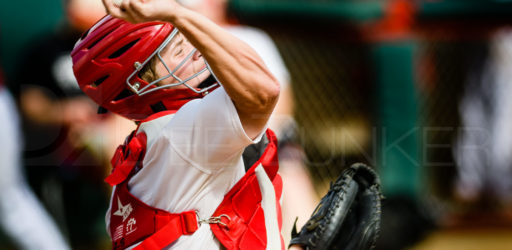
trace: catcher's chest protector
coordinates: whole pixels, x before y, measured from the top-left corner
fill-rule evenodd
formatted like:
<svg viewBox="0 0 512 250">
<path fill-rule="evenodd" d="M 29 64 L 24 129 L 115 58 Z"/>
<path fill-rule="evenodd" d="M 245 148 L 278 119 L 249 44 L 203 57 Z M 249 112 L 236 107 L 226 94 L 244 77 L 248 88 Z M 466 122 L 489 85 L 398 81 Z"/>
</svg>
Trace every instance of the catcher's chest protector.
<svg viewBox="0 0 512 250">
<path fill-rule="evenodd" d="M 127 185 L 130 178 L 141 168 L 146 146 L 146 136 L 144 132 L 132 133 L 125 144 L 118 147 L 112 160 L 113 172 L 104 180 L 112 185 L 116 185 L 116 189 L 113 195 L 109 229 L 112 239 L 113 249 L 123 249 L 135 243 L 142 241 L 135 249 L 162 249 L 177 240 L 180 236 L 193 234 L 198 228 L 200 223 L 208 223 L 217 239 L 228 249 L 284 249 L 284 242 L 280 233 L 282 222 L 281 212 L 279 201 L 282 191 L 282 178 L 277 174 L 278 166 L 276 137 L 271 130 L 267 130 L 266 135 L 270 141 L 261 156 L 225 196 L 223 200 L 211 217 L 206 219 L 198 218 L 195 211 L 186 211 L 176 214 L 152 207 L 139 200 L 129 192 Z"/>
</svg>

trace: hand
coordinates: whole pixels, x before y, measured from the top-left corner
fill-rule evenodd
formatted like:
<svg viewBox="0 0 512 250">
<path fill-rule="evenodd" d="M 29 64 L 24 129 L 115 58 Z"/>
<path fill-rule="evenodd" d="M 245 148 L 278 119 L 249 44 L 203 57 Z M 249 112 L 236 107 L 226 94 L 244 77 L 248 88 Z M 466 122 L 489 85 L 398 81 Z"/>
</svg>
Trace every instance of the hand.
<svg viewBox="0 0 512 250">
<path fill-rule="evenodd" d="M 132 23 L 138 23 L 152 21 L 168 21 L 174 17 L 181 7 L 175 0 L 102 0 L 107 11 L 112 17 L 120 18 Z"/>
<path fill-rule="evenodd" d="M 89 99 L 85 97 L 75 97 L 60 102 L 56 104 L 55 108 L 59 111 L 59 117 L 61 122 L 66 125 L 70 126 L 74 126 L 77 124 L 86 125 L 84 124 L 94 123 L 98 122 L 98 116 L 96 110 L 96 105 Z"/>
</svg>

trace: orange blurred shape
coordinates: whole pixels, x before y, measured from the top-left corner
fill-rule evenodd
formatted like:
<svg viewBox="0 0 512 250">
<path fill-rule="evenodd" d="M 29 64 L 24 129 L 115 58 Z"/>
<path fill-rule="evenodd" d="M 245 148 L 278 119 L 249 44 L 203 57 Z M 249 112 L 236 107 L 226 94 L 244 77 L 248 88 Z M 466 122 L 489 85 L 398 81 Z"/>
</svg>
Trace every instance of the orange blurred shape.
<svg viewBox="0 0 512 250">
<path fill-rule="evenodd" d="M 383 28 L 393 33 L 399 33 L 408 32 L 412 26 L 414 20 L 415 8 L 411 1 L 407 0 L 395 0 L 390 2 L 385 11 L 385 17 L 382 21 Z"/>
<path fill-rule="evenodd" d="M 86 30 L 97 22 L 101 18 L 106 15 L 105 9 L 101 0 L 66 0 L 68 1 L 66 10 L 68 19 L 73 27 L 81 31 L 85 31 Z"/>
</svg>

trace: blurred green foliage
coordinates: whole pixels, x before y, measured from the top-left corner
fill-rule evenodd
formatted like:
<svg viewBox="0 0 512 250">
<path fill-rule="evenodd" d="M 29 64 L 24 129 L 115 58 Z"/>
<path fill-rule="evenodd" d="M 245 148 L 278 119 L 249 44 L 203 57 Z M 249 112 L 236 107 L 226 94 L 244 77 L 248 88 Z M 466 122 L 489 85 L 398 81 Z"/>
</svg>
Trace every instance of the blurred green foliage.
<svg viewBox="0 0 512 250">
<path fill-rule="evenodd" d="M 27 47 L 31 42 L 37 41 L 37 36 L 49 31 L 53 32 L 64 17 L 62 0 L 19 0 L 15 1 L 2 1 L 0 5 L 0 51 L 1 65 L 7 76 L 12 75 L 18 63 L 23 55 L 23 49 Z"/>
<path fill-rule="evenodd" d="M 469 17 L 474 18 L 497 17 L 506 17 L 512 13 L 512 0 L 434 0 L 422 0 L 418 2 L 419 18 L 434 18 L 438 19 L 443 18 L 454 18 Z"/>
</svg>

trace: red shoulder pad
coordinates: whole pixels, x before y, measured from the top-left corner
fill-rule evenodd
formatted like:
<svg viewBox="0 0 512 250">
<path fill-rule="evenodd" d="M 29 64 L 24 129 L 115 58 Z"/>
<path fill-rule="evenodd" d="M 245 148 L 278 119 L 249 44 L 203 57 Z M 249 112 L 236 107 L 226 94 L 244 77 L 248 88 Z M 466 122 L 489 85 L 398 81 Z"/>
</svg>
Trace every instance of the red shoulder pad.
<svg viewBox="0 0 512 250">
<path fill-rule="evenodd" d="M 134 136 L 125 144 L 118 147 L 111 161 L 113 169 L 111 174 L 104 180 L 112 186 L 119 184 L 125 180 L 132 172 L 135 166 L 138 165 L 142 168 L 142 160 L 144 157 L 146 149 L 147 137 L 144 132 L 140 132 Z"/>
</svg>

